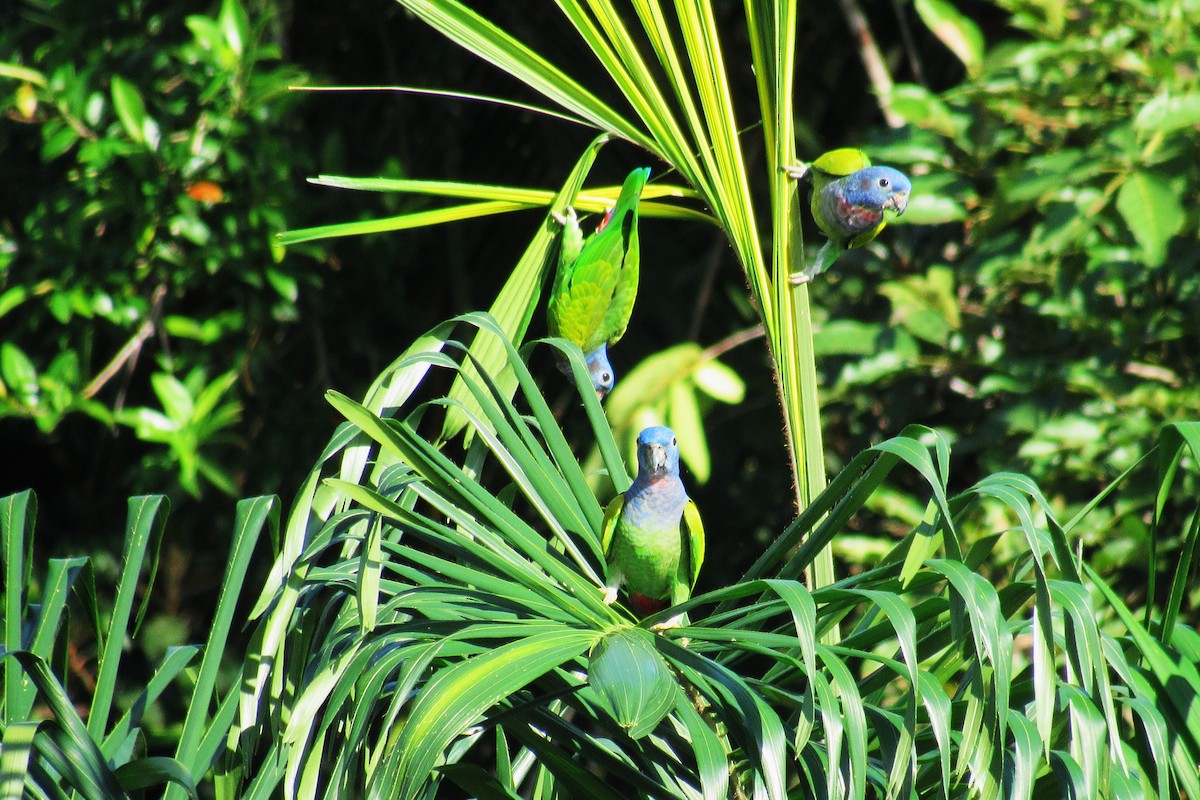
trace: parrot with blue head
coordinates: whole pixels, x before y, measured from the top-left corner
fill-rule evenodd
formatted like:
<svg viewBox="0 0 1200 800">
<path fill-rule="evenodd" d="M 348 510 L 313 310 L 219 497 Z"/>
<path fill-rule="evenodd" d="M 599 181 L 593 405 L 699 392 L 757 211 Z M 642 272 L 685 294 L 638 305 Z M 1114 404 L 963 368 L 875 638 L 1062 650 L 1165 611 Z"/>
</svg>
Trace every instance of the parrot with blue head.
<svg viewBox="0 0 1200 800">
<path fill-rule="evenodd" d="M 811 265 L 791 275 L 789 281 L 796 285 L 808 282 L 834 263 L 845 250 L 864 246 L 873 240 L 887 224 L 890 215 L 904 214 L 911 191 L 911 182 L 903 173 L 891 167 L 871 165 L 865 153 L 851 147 L 826 152 L 810 164 L 784 168 L 792 178 L 810 179 L 812 183 L 811 211 L 819 227 L 828 238 Z"/>
<path fill-rule="evenodd" d="M 610 604 L 615 601 L 619 589 L 623 586 L 631 607 L 641 617 L 689 599 L 704 558 L 704 530 L 697 506 L 687 495 L 679 473 L 679 452 L 674 431 L 661 425 L 642 430 L 637 439 L 638 475 L 626 492 L 610 501 L 605 513 L 602 530 L 602 546 L 608 563 L 608 580 L 604 600 Z M 655 627 L 674 627 L 680 623 L 677 616 Z"/>
<path fill-rule="evenodd" d="M 583 352 L 594 389 L 601 400 L 612 389 L 615 380 L 607 349 L 621 338 L 629 323 L 637 293 L 640 261 L 638 230 L 638 207 L 641 193 L 650 173 L 649 167 L 632 170 L 625 180 L 615 205 L 605 216 L 593 234 L 585 240 L 573 208 L 558 221 L 564 226 L 557 272 L 548 303 L 548 328 L 551 336 L 564 338 L 578 345 Z M 559 369 L 570 377 L 572 372 L 566 359 L 559 359 Z"/>
</svg>

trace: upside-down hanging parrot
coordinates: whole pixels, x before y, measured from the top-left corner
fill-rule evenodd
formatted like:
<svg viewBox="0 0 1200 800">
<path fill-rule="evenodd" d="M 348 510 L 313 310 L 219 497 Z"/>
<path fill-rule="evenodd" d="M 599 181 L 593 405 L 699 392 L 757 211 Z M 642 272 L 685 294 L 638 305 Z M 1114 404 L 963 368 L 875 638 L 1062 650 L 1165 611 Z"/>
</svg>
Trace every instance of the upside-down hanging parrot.
<svg viewBox="0 0 1200 800">
<path fill-rule="evenodd" d="M 889 213 L 903 214 L 911 191 L 911 183 L 904 174 L 890 167 L 872 165 L 863 151 L 852 148 L 843 148 L 824 153 L 810 164 L 785 168 L 789 175 L 798 179 L 811 176 L 813 187 L 810 207 L 817 224 L 828 238 L 811 265 L 791 275 L 790 282 L 795 284 L 807 283 L 832 264 L 845 250 L 863 246 L 872 241 L 887 224 Z"/>
<path fill-rule="evenodd" d="M 621 338 L 629 322 L 637 292 L 639 273 L 638 204 L 641 193 L 650 173 L 649 167 L 632 170 L 625 180 L 615 206 L 608 212 L 592 235 L 584 241 L 574 209 L 568 209 L 567 216 L 559 220 L 564 226 L 558 269 L 548 304 L 548 326 L 550 335 L 567 339 L 582 348 L 596 394 L 602 399 L 614 385 L 614 373 L 608 359 L 607 348 Z M 570 377 L 570 368 L 565 359 L 560 359 L 558 368 Z"/>
<path fill-rule="evenodd" d="M 605 512 L 602 534 L 602 544 L 608 566 L 608 580 L 604 602 L 612 604 L 619 588 L 623 586 L 632 608 L 641 617 L 688 599 L 697 579 L 704 556 L 704 530 L 697 507 L 688 497 L 679 475 L 679 452 L 675 435 L 669 427 L 655 426 L 642 430 L 637 439 L 638 474 L 628 490 L 611 501 Z M 674 618 L 657 627 L 673 627 L 679 625 L 679 618 Z"/>
</svg>

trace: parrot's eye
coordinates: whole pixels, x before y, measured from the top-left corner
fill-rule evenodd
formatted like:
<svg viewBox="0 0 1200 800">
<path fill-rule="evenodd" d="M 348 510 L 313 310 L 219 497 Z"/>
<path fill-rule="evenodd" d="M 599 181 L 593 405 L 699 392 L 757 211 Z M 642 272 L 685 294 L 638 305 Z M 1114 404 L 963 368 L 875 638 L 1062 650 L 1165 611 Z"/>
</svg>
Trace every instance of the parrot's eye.
<svg viewBox="0 0 1200 800">
<path fill-rule="evenodd" d="M 676 445 L 676 438 L 673 437 L 672 440 L 671 445 L 674 446 Z"/>
<path fill-rule="evenodd" d="M 889 185 L 889 180 L 886 178 L 880 178 L 878 183 L 881 188 L 887 188 Z"/>
</svg>

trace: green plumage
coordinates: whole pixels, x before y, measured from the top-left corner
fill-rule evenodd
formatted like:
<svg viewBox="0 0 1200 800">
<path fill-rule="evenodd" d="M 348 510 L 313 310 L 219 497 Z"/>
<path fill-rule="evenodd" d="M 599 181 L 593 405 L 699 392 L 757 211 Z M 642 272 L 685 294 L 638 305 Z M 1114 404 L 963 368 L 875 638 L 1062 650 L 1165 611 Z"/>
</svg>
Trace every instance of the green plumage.
<svg viewBox="0 0 1200 800">
<path fill-rule="evenodd" d="M 688 599 L 698 577 L 704 557 L 704 530 L 697 507 L 688 497 L 679 475 L 679 455 L 675 435 L 669 428 L 658 426 L 644 429 L 638 437 L 638 476 L 627 491 L 613 500 L 606 509 L 601 539 L 608 566 L 607 602 L 613 601 L 622 585 L 634 611 L 643 616 L 662 609 L 667 604 L 676 605 Z"/>
<path fill-rule="evenodd" d="M 670 527 L 656 528 L 621 522 L 626 500 L 622 494 L 610 502 L 605 512 L 603 545 L 612 571 L 622 577 L 625 590 L 636 610 L 643 614 L 653 610 L 654 601 L 675 605 L 688 599 L 698 577 L 704 556 L 704 531 L 697 506 L 690 500 L 685 504 L 681 520 Z"/>
<path fill-rule="evenodd" d="M 641 193 L 650 173 L 649 168 L 640 168 L 631 172 L 625 180 L 616 204 L 593 234 L 584 241 L 573 211 L 566 218 L 558 268 L 548 304 L 548 326 L 550 335 L 564 338 L 578 345 L 588 355 L 617 342 L 625 332 L 631 316 L 637 292 L 640 260 L 638 232 L 638 206 Z"/>
</svg>

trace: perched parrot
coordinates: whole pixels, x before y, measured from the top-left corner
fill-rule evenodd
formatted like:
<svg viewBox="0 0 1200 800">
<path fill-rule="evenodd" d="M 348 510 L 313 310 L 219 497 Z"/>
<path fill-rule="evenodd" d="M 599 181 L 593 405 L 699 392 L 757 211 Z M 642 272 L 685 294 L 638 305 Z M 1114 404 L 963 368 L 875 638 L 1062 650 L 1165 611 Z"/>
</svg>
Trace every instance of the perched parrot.
<svg viewBox="0 0 1200 800">
<path fill-rule="evenodd" d="M 696 581 L 704 558 L 704 531 L 697 507 L 688 497 L 679 475 L 679 453 L 674 432 L 670 428 L 658 426 L 645 428 L 637 437 L 638 475 L 627 491 L 613 500 L 606 509 L 602 532 L 602 544 L 608 565 L 608 582 L 604 601 L 610 604 L 615 601 L 618 589 L 623 585 L 633 610 L 642 617 L 687 600 Z M 656 627 L 673 627 L 679 625 L 679 618 L 674 618 Z"/>
<path fill-rule="evenodd" d="M 810 176 L 813 184 L 811 211 L 818 225 L 828 238 L 809 267 L 791 275 L 790 282 L 794 284 L 807 283 L 832 264 L 845 250 L 863 246 L 872 241 L 887 224 L 887 211 L 903 214 L 911 191 L 911 183 L 904 174 L 890 167 L 870 165 L 870 161 L 862 151 L 850 147 L 826 152 L 810 164 L 785 168 L 789 175 L 798 179 Z"/>
<path fill-rule="evenodd" d="M 574 209 L 568 209 L 568 215 L 560 220 L 564 228 L 558 268 L 548 305 L 549 335 L 567 339 L 582 348 L 595 391 L 602 400 L 615 383 L 606 348 L 621 339 L 629 322 L 637 292 L 639 272 L 638 205 L 641 193 L 650 173 L 649 167 L 633 170 L 626 178 L 616 204 L 606 215 L 592 235 L 584 241 Z M 559 369 L 571 377 L 570 365 L 564 359 L 559 361 Z"/>
</svg>

